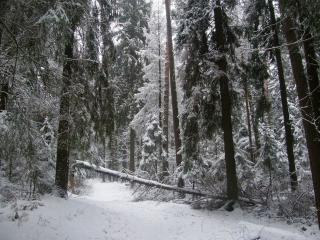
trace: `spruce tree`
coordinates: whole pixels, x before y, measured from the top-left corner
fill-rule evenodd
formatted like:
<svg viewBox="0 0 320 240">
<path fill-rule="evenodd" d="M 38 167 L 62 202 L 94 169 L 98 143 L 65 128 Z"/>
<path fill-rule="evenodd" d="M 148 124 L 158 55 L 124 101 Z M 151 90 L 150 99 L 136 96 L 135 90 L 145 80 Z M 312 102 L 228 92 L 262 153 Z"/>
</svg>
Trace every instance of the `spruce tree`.
<svg viewBox="0 0 320 240">
<path fill-rule="evenodd" d="M 290 8 L 289 2 L 286 0 L 279 0 L 279 4 L 282 18 L 283 18 L 283 23 L 282 27 L 286 40 L 289 52 L 291 65 L 296 84 L 299 100 L 300 108 L 303 118 L 303 122 L 306 138 L 308 150 L 313 182 L 315 197 L 317 213 L 319 224 L 320 228 L 320 177 L 319 171 L 320 167 L 320 144 L 319 140 L 320 138 L 319 133 L 315 127 L 310 121 L 312 122 L 313 111 L 310 98 L 306 75 L 305 74 L 301 53 L 299 48 L 297 34 L 295 30 L 295 26 L 291 16 L 289 15 L 288 11 Z"/>
<path fill-rule="evenodd" d="M 73 68 L 74 51 L 75 43 L 75 31 L 81 19 L 85 5 L 85 1 L 80 5 L 74 2 L 70 3 L 65 3 L 65 9 L 68 15 L 69 25 L 67 29 L 65 44 L 64 57 L 64 61 L 62 79 L 62 86 L 60 102 L 59 123 L 58 131 L 57 148 L 56 173 L 55 178 L 55 183 L 59 196 L 63 197 L 67 197 L 68 180 L 69 170 L 69 163 L 71 135 L 70 128 L 71 127 L 70 120 L 70 90 L 72 86 Z"/>
<path fill-rule="evenodd" d="M 286 85 L 283 66 L 281 53 L 280 46 L 279 33 L 278 24 L 276 20 L 274 8 L 272 0 L 268 0 L 268 5 L 270 13 L 270 23 L 272 27 L 273 33 L 273 45 L 275 48 L 274 52 L 276 59 L 280 89 L 282 106 L 284 121 L 286 141 L 287 154 L 289 165 L 290 180 L 292 192 L 296 190 L 298 184 L 297 179 L 296 166 L 294 156 L 293 148 L 294 140 L 292 132 L 292 126 L 289 114 L 288 105 Z"/>
<path fill-rule="evenodd" d="M 217 58 L 216 65 L 217 63 L 219 74 L 219 80 L 221 100 L 222 118 L 222 126 L 224 137 L 224 146 L 226 167 L 227 187 L 227 193 L 228 199 L 233 200 L 238 200 L 238 188 L 234 148 L 231 113 L 232 109 L 229 85 L 230 84 L 228 75 L 227 70 L 228 64 L 226 56 L 227 47 L 226 46 L 226 21 L 224 17 L 224 12 L 220 0 L 216 0 L 213 5 L 215 25 L 215 43 L 216 49 L 219 55 Z"/>
<path fill-rule="evenodd" d="M 181 164 L 182 162 L 181 149 L 181 139 L 180 135 L 179 116 L 176 81 L 175 72 L 175 66 L 173 48 L 172 34 L 171 13 L 171 0 L 165 0 L 166 19 L 167 29 L 167 38 L 168 50 L 169 70 L 171 95 L 172 103 L 173 121 L 174 133 L 176 153 L 176 164 L 178 168 Z M 178 184 L 181 188 L 183 185 L 182 179 L 180 179 Z"/>
</svg>

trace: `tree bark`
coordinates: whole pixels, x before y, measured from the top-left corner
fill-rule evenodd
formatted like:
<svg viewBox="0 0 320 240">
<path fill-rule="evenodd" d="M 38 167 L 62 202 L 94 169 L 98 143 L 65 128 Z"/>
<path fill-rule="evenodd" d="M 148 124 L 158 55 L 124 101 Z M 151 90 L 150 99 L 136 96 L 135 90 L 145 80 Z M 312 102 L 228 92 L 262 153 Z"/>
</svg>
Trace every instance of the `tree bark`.
<svg viewBox="0 0 320 240">
<path fill-rule="evenodd" d="M 311 30 L 310 23 L 305 23 L 308 19 L 309 12 L 303 9 L 302 2 L 297 1 L 295 2 L 297 9 L 297 11 L 300 17 L 299 18 L 301 26 L 301 29 L 303 33 L 303 45 L 306 62 L 307 72 L 307 78 L 310 91 L 312 104 L 314 115 L 314 123 L 317 128 L 317 131 L 320 132 L 320 84 L 318 72 L 319 68 L 319 63 L 317 55 L 315 48 L 314 35 Z"/>
<path fill-rule="evenodd" d="M 159 57 L 158 64 L 158 79 L 159 89 L 158 98 L 159 116 L 159 127 L 162 128 L 162 72 L 161 53 L 161 41 L 160 22 L 159 9 L 158 10 L 158 59 Z M 160 138 L 159 151 L 159 159 L 162 159 L 163 148 L 162 143 L 162 138 Z M 156 165 L 158 165 L 157 162 L 156 160 Z"/>
<path fill-rule="evenodd" d="M 168 50 L 167 43 L 166 46 L 165 62 L 164 91 L 164 97 L 163 102 L 164 100 L 163 107 L 163 124 L 162 126 L 163 130 L 163 134 L 165 138 L 163 141 L 163 149 L 164 153 L 162 159 L 162 174 L 163 176 L 167 176 L 169 172 L 168 156 L 168 152 L 169 148 L 168 149 L 169 143 L 169 131 L 168 133 L 169 125 L 169 89 L 170 79 L 169 81 L 170 76 L 169 71 L 170 73 L 169 67 Z"/>
<path fill-rule="evenodd" d="M 60 197 L 67 197 L 68 178 L 69 168 L 70 141 L 70 125 L 69 121 L 70 107 L 70 102 L 69 89 L 71 85 L 72 71 L 72 65 L 74 42 L 74 38 L 75 26 L 71 26 L 71 31 L 68 36 L 66 41 L 65 52 L 65 56 L 66 60 L 63 69 L 63 76 L 62 89 L 60 103 L 60 115 L 58 132 L 57 149 L 56 173 L 55 180 L 55 184 L 57 188 L 58 193 Z"/>
<path fill-rule="evenodd" d="M 273 2 L 272 0 L 268 0 L 269 9 L 273 34 L 273 44 L 275 48 L 274 52 L 276 59 L 280 88 L 282 107 L 284 120 L 285 134 L 287 153 L 289 165 L 290 182 L 292 191 L 296 190 L 298 185 L 297 178 L 296 168 L 293 149 L 293 144 L 294 140 L 292 132 L 292 126 L 289 113 L 288 106 L 287 96 L 286 85 L 283 67 L 281 52 L 280 48 L 279 33 L 274 10 Z"/>
<path fill-rule="evenodd" d="M 259 121 L 257 117 L 252 103 L 252 98 L 250 94 L 249 97 L 249 106 L 251 114 L 252 127 L 253 131 L 254 138 L 255 142 L 255 156 L 257 155 L 258 151 L 261 147 L 260 141 L 259 130 Z"/>
<path fill-rule="evenodd" d="M 319 79 L 318 70 L 319 66 L 318 64 L 316 52 L 314 46 L 314 39 L 311 33 L 309 28 L 308 27 L 305 29 L 304 42 L 303 40 L 304 45 L 304 49 L 306 61 L 308 81 L 311 95 L 311 99 L 313 108 L 314 116 L 314 122 L 317 128 L 317 131 L 320 132 L 320 90 Z"/>
<path fill-rule="evenodd" d="M 135 172 L 135 139 L 136 135 L 134 130 L 131 127 L 130 130 L 130 134 L 129 132 L 130 138 L 130 154 L 129 165 L 129 169 L 131 172 Z"/>
<path fill-rule="evenodd" d="M 3 23 L 4 21 L 7 10 L 8 6 L 7 2 L 8 4 L 8 0 L 0 0 L 0 19 Z M 2 42 L 3 27 L 0 23 L 0 47 Z"/>
<path fill-rule="evenodd" d="M 300 108 L 302 114 L 303 120 L 303 124 L 305 132 L 310 163 L 311 170 L 312 174 L 315 197 L 316 206 L 319 225 L 320 228 L 320 140 L 319 142 L 320 137 L 314 125 L 311 123 L 313 115 L 313 111 L 310 100 L 306 76 L 304 70 L 303 63 L 299 47 L 297 43 L 298 39 L 295 30 L 295 26 L 293 20 L 287 14 L 288 0 L 279 0 L 280 11 L 283 19 L 283 31 L 285 35 L 288 47 L 292 69 L 295 80 L 298 93 Z"/>
<path fill-rule="evenodd" d="M 8 95 L 9 87 L 8 81 L 4 79 L 1 79 L 0 82 L 0 112 L 5 111 L 7 108 Z M 7 8 L 7 4 L 8 0 L 0 0 L 0 19 L 2 22 L 5 17 L 6 12 Z M 3 27 L 4 27 L 1 23 L 0 26 L 0 52 L 1 50 L 2 43 Z"/>
<path fill-rule="evenodd" d="M 174 136 L 175 140 L 176 156 L 176 166 L 180 166 L 182 162 L 182 156 L 180 151 L 181 149 L 181 141 L 180 134 L 179 117 L 178 104 L 176 86 L 175 72 L 175 68 L 173 50 L 172 36 L 171 15 L 170 8 L 171 0 L 165 0 L 166 13 L 167 27 L 167 33 L 168 55 L 169 60 L 170 78 L 171 91 L 172 103 L 173 118 Z"/>
<path fill-rule="evenodd" d="M 246 111 L 247 118 L 248 132 L 249 138 L 250 154 L 250 158 L 252 162 L 255 162 L 254 151 L 253 145 L 252 132 L 251 119 L 250 108 L 249 97 L 250 93 L 249 92 L 247 80 L 245 78 L 245 93 Z"/>
<path fill-rule="evenodd" d="M 222 126 L 224 134 L 224 140 L 225 160 L 226 164 L 227 186 L 227 195 L 230 200 L 238 200 L 238 190 L 236 170 L 236 165 L 234 155 L 234 147 L 232 127 L 231 112 L 231 103 L 229 87 L 229 80 L 227 74 L 227 60 L 225 55 L 226 51 L 225 47 L 226 39 L 224 28 L 223 17 L 223 12 L 220 0 L 216 0 L 214 8 L 214 14 L 216 33 L 216 46 L 221 55 L 217 61 L 217 65 L 219 69 L 219 73 L 221 76 L 219 80 L 220 88 L 221 99 L 222 109 Z"/>
<path fill-rule="evenodd" d="M 160 26 L 161 28 L 160 19 L 160 15 L 159 17 L 160 12 L 159 12 L 160 10 L 158 6 L 158 21 L 157 25 L 158 29 L 157 28 L 158 34 L 158 59 L 158 75 L 159 93 L 158 98 L 159 116 L 159 126 L 162 127 L 162 89 L 162 71 L 161 54 L 161 35 Z M 159 159 L 161 159 L 161 154 L 160 157 Z M 159 148 L 162 149 L 162 148 L 163 147 Z"/>
<path fill-rule="evenodd" d="M 4 111 L 8 108 L 7 107 L 8 96 L 9 86 L 7 82 L 0 85 L 3 85 L 1 86 L 0 99 L 0 112 Z M 4 79 L 1 81 L 5 81 Z"/>
<path fill-rule="evenodd" d="M 116 133 L 111 133 L 109 137 L 108 148 L 110 153 L 109 156 L 109 162 L 108 167 L 111 169 L 117 169 L 119 164 L 117 159 L 116 152 L 116 144 L 117 146 L 116 139 Z"/>
</svg>

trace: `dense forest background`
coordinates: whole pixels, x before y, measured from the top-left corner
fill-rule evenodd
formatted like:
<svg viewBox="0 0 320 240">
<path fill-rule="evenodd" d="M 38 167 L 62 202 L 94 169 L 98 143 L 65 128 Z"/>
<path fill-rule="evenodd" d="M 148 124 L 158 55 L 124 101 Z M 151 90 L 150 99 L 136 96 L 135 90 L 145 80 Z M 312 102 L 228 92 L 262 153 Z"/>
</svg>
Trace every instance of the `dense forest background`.
<svg viewBox="0 0 320 240">
<path fill-rule="evenodd" d="M 320 217 L 320 93 L 319 83 L 320 25 L 320 1 L 274 0 L 152 0 L 0 0 L 0 196 L 6 199 L 8 186 L 21 194 L 20 197 L 36 198 L 40 194 L 55 192 L 65 198 L 70 177 L 79 176 L 84 172 L 73 172 L 71 167 L 78 159 L 113 170 L 129 172 L 140 177 L 209 193 L 215 196 L 223 196 L 232 201 L 246 199 L 262 203 L 265 211 L 272 209 L 279 215 L 291 219 L 303 219 L 311 222 Z"/>
</svg>

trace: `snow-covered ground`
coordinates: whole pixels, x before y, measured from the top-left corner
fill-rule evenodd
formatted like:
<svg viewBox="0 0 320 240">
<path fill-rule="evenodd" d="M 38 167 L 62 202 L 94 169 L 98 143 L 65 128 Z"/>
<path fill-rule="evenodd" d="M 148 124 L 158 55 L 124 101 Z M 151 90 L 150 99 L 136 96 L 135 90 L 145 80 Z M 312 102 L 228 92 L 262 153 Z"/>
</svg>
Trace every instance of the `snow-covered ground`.
<svg viewBox="0 0 320 240">
<path fill-rule="evenodd" d="M 90 180 L 88 183 L 92 188 L 85 196 L 71 196 L 68 201 L 50 196 L 46 196 L 40 203 L 34 203 L 35 209 L 30 210 L 30 205 L 24 210 L 18 207 L 18 217 L 11 207 L 0 209 L 0 240 L 181 240 L 251 240 L 255 239 L 268 240 L 320 240 L 320 234 L 316 227 L 311 228 L 303 232 L 300 227 L 290 226 L 283 223 L 275 223 L 274 220 L 258 219 L 238 209 L 233 212 L 197 210 L 191 209 L 188 205 L 171 203 L 162 203 L 150 201 L 134 202 L 131 193 L 130 188 L 123 184 L 117 183 L 102 183 L 98 180 Z M 22 202 L 17 206 L 23 206 Z"/>
</svg>

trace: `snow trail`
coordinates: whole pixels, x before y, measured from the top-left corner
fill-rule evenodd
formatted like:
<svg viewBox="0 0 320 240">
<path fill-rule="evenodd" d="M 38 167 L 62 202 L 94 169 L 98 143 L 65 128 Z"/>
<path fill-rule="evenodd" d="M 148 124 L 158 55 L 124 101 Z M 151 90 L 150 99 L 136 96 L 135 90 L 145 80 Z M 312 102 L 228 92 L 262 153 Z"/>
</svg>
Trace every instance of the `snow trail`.
<svg viewBox="0 0 320 240">
<path fill-rule="evenodd" d="M 253 239 L 270 240 L 317 240 L 320 236 L 316 230 L 303 232 L 283 223 L 269 223 L 264 219 L 257 219 L 245 213 L 238 209 L 231 213 L 220 211 L 193 210 L 187 205 L 171 203 L 162 203 L 150 201 L 134 202 L 130 188 L 120 183 L 103 183 L 98 180 L 88 180 L 91 189 L 85 196 L 71 196 L 69 200 L 60 199 L 47 195 L 42 201 L 45 205 L 32 211 L 18 211 L 20 219 L 12 222 L 8 217 L 12 216 L 13 212 L 11 208 L 0 209 L 0 240 L 130 240 L 249 240 Z"/>
</svg>

